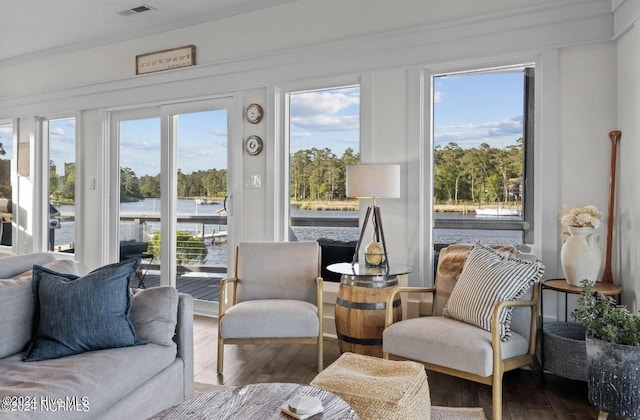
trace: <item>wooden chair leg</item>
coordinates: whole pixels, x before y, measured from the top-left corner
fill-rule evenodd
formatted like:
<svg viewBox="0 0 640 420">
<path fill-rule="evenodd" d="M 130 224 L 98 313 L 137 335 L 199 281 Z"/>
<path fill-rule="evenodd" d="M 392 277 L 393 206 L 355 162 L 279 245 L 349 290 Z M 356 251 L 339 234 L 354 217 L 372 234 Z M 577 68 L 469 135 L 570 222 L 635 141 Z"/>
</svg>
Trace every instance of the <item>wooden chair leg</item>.
<svg viewBox="0 0 640 420">
<path fill-rule="evenodd" d="M 492 411 L 494 420 L 502 420 L 502 374 L 498 374 L 494 373 L 492 380 L 492 404 L 493 406 Z"/>
<path fill-rule="evenodd" d="M 224 345 L 222 337 L 218 337 L 218 345 L 217 366 L 217 373 L 222 375 L 223 371 L 223 367 L 224 349 Z"/>
<path fill-rule="evenodd" d="M 323 368 L 323 334 L 321 333 L 318 339 L 318 352 L 317 369 L 318 373 L 322 372 Z"/>
</svg>

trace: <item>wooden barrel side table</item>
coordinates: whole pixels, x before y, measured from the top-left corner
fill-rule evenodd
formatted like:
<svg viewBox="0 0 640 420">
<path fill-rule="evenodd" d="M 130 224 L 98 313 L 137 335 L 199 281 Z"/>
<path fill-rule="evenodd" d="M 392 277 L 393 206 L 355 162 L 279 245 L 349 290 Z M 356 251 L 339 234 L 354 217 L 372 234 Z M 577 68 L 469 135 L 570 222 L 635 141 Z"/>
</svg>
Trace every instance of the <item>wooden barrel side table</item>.
<svg viewBox="0 0 640 420">
<path fill-rule="evenodd" d="M 382 336 L 385 325 L 386 299 L 389 289 L 398 285 L 398 276 L 409 273 L 411 269 L 405 266 L 392 266 L 388 271 L 386 268 L 370 267 L 348 263 L 341 263 L 328 266 L 327 270 L 341 274 L 341 279 L 335 309 L 336 332 L 341 353 L 350 352 L 371 356 L 382 357 Z M 399 321 L 402 316 L 401 298 L 399 296 L 393 301 L 394 313 L 394 320 Z"/>
</svg>

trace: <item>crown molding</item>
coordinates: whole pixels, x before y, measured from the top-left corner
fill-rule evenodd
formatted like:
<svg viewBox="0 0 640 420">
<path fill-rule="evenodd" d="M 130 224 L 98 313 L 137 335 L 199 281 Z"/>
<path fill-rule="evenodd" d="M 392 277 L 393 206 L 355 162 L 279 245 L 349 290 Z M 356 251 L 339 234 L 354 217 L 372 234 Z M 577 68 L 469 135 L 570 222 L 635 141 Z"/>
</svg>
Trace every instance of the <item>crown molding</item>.
<svg viewBox="0 0 640 420">
<path fill-rule="evenodd" d="M 613 40 L 613 15 L 610 2 L 601 0 L 568 0 L 528 9 L 522 9 L 408 29 L 358 37 L 236 59 L 109 81 L 49 92 L 1 98 L 0 105 L 0 118 L 102 107 L 124 107 L 138 104 L 177 100 L 297 81 L 301 79 L 310 80 L 398 68 L 434 65 L 498 57 L 534 54 L 548 49 Z M 203 93 L 203 86 L 214 91 Z M 224 86 L 224 92 L 219 92 L 220 86 Z"/>
<path fill-rule="evenodd" d="M 614 39 L 618 39 L 631 29 L 640 18 L 640 1 L 636 0 L 612 0 L 612 8 L 614 15 Z"/>
</svg>

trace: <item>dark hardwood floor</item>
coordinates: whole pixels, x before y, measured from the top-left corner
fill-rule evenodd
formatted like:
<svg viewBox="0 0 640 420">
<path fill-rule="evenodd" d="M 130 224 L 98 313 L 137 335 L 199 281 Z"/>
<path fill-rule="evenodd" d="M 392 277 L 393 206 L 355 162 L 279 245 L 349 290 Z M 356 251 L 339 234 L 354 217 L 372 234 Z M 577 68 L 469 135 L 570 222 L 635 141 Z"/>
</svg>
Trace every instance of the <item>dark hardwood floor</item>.
<svg viewBox="0 0 640 420">
<path fill-rule="evenodd" d="M 192 274 L 190 275 L 184 275 L 176 277 L 176 286 L 179 292 L 189 294 L 201 300 L 204 300 L 217 302 L 219 298 L 219 289 L 222 276 L 199 276 Z M 160 276 L 156 274 L 148 273 L 142 267 L 130 281 L 130 287 L 135 288 L 144 286 L 146 288 L 156 287 L 160 285 Z"/>
<path fill-rule="evenodd" d="M 217 338 L 217 319 L 195 316 L 194 324 L 195 381 L 212 384 L 238 386 L 251 383 L 274 382 L 308 383 L 315 377 L 316 347 L 311 345 L 263 345 L 225 346 L 224 375 L 217 376 L 216 370 Z M 504 374 L 503 419 L 536 419 L 596 419 L 599 411 L 590 405 L 587 399 L 587 383 L 565 379 L 546 373 L 543 381 L 533 372 L 526 370 L 517 370 Z M 429 371 L 428 375 L 432 404 L 444 406 L 483 407 L 487 418 L 491 418 L 491 387 Z M 336 339 L 324 338 L 324 360 L 326 367 L 338 358 L 340 354 Z M 618 418 L 610 414 L 609 419 Z"/>
</svg>

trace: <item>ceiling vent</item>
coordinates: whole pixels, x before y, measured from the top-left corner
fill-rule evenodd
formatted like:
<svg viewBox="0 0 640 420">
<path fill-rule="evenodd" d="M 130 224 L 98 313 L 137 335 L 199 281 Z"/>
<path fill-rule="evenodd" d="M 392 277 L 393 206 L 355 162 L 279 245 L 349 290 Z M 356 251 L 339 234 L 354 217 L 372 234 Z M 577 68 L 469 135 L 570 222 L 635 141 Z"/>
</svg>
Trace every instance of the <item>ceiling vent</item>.
<svg viewBox="0 0 640 420">
<path fill-rule="evenodd" d="M 117 13 L 123 16 L 129 16 L 146 12 L 153 10 L 155 10 L 154 8 L 146 5 L 143 5 L 126 10 Z"/>
</svg>

